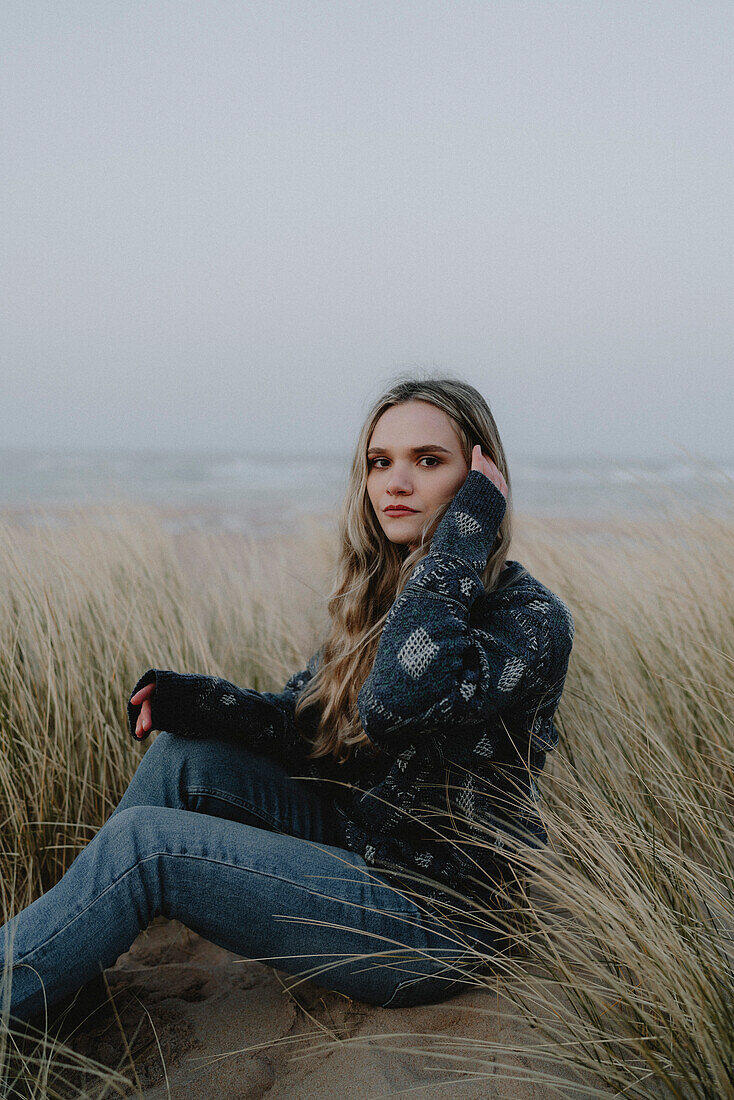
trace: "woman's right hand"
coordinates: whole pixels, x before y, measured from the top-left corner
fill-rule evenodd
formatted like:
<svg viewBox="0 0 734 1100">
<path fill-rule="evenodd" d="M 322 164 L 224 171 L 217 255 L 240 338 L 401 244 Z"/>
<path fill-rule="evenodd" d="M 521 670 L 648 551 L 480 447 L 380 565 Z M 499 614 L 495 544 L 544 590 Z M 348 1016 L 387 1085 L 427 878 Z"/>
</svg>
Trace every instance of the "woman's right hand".
<svg viewBox="0 0 734 1100">
<path fill-rule="evenodd" d="M 130 703 L 136 706 L 141 704 L 141 709 L 137 721 L 135 731 L 135 738 L 143 740 L 152 727 L 152 713 L 150 700 L 155 690 L 155 683 L 153 682 L 143 687 L 130 698 Z"/>
<path fill-rule="evenodd" d="M 472 459 L 471 470 L 479 470 L 493 482 L 506 499 L 509 491 L 507 484 L 501 472 L 492 459 L 487 456 L 482 452 L 480 444 L 476 444 L 472 450 Z"/>
</svg>

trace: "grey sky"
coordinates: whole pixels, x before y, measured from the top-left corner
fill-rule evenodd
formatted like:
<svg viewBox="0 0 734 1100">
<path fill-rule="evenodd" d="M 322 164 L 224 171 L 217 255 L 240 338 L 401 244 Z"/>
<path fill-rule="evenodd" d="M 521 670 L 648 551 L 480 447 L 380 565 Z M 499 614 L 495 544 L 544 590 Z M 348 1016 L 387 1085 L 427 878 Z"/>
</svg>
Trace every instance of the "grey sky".
<svg viewBox="0 0 734 1100">
<path fill-rule="evenodd" d="M 0 445 L 191 447 L 342 451 L 350 447 L 368 404 L 397 370 L 433 367 L 467 379 L 485 393 L 510 454 L 641 457 L 675 453 L 677 445 L 711 456 L 731 456 L 734 267 L 734 4 L 589 0 L 342 0 L 5 2 L 0 10 L 2 236 Z"/>
</svg>

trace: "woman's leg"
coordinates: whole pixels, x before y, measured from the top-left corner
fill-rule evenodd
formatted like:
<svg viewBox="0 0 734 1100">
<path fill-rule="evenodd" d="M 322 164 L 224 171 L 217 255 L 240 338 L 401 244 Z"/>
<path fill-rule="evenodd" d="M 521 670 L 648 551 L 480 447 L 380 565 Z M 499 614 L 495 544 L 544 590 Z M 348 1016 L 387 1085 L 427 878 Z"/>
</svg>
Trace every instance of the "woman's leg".
<svg viewBox="0 0 734 1100">
<path fill-rule="evenodd" d="M 329 802 L 307 788 L 320 786 L 291 779 L 280 764 L 225 742 L 192 741 L 161 733 L 149 748 L 119 806 L 54 887 L 0 928 L 0 953 L 12 951 L 11 1014 L 23 1021 L 38 1014 L 111 965 L 157 914 L 178 920 L 207 939 L 249 959 L 256 959 L 371 1003 L 397 1005 L 438 1000 L 462 989 L 462 974 L 449 966 L 477 956 L 448 932 L 422 916 L 419 908 L 345 848 L 310 838 L 332 828 Z M 182 807 L 204 799 L 209 813 Z M 178 801 L 180 805 L 158 805 L 153 798 Z M 254 814 L 260 824 L 248 824 L 244 818 Z M 295 835 L 292 827 L 310 836 Z"/>
<path fill-rule="evenodd" d="M 308 765 L 296 762 L 289 769 L 266 755 L 253 753 L 243 741 L 223 739 L 188 739 L 162 731 L 148 749 L 117 809 L 139 804 L 155 804 L 175 806 L 243 822 L 290 835 L 346 849 L 342 818 L 336 811 L 334 800 L 335 786 L 331 783 L 297 777 L 308 773 Z M 429 913 L 424 902 L 419 907 L 399 893 L 379 871 L 369 867 L 361 857 L 354 857 L 363 877 L 383 884 L 391 895 L 384 906 L 405 913 L 420 935 L 423 924 L 436 931 L 443 945 L 447 942 L 448 926 Z M 455 917 L 452 935 L 458 934 L 460 944 L 475 945 L 479 939 L 479 951 L 506 950 L 507 942 L 490 927 L 482 928 L 482 920 Z M 424 979 L 412 994 L 428 995 L 428 983 Z M 447 983 L 438 981 L 439 987 L 448 989 Z M 476 949 L 469 954 L 477 962 Z"/>
<path fill-rule="evenodd" d="M 145 752 L 127 788 L 111 816 L 130 806 L 157 805 L 189 810 L 335 845 L 343 838 L 331 794 L 336 788 L 318 781 L 293 779 L 286 768 L 273 758 L 252 752 L 244 742 L 230 739 L 195 739 L 161 731 Z M 292 774 L 307 774 L 304 766 L 293 763 Z"/>
</svg>

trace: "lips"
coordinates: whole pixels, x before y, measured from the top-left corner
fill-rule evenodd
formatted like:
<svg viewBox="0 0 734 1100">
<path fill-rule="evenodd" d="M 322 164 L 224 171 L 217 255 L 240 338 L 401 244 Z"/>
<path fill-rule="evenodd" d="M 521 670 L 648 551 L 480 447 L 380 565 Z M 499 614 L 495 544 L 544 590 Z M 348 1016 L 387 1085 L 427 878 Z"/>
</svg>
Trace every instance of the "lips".
<svg viewBox="0 0 734 1100">
<path fill-rule="evenodd" d="M 383 510 L 388 514 L 393 514 L 397 515 L 402 514 L 415 514 L 415 510 L 405 507 L 390 507 Z"/>
</svg>

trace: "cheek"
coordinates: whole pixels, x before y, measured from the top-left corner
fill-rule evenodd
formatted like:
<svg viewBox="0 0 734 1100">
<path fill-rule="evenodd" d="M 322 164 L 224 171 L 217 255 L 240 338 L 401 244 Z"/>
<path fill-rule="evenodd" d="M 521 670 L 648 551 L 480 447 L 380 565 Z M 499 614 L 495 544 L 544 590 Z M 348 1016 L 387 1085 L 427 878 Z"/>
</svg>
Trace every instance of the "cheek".
<svg viewBox="0 0 734 1100">
<path fill-rule="evenodd" d="M 436 484 L 436 490 L 432 504 L 437 508 L 453 498 L 465 479 L 465 475 L 457 475 L 455 471 L 447 472 L 446 476 L 442 478 L 440 486 Z"/>
<path fill-rule="evenodd" d="M 456 482 L 456 475 L 454 471 L 449 470 L 445 470 L 433 479 L 432 487 L 434 491 L 433 495 L 437 497 L 441 496 L 445 497 L 452 492 L 454 483 Z"/>
</svg>

